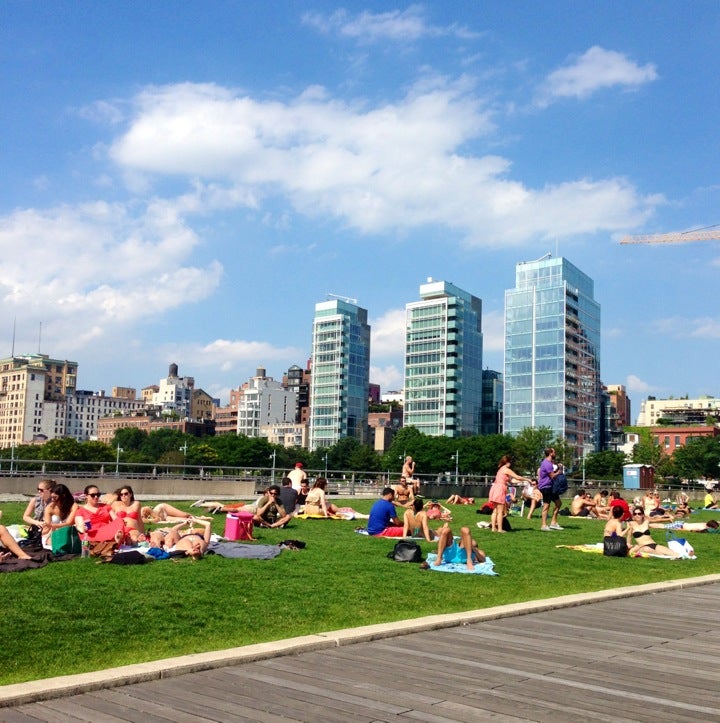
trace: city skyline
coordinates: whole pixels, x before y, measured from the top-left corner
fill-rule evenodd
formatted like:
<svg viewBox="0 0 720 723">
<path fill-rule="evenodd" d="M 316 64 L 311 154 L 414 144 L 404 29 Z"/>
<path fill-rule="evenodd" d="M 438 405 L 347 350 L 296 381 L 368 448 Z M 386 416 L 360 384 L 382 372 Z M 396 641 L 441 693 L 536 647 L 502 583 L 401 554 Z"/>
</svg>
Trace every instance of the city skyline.
<svg viewBox="0 0 720 723">
<path fill-rule="evenodd" d="M 595 280 L 595 297 L 602 307 L 602 382 L 624 385 L 637 406 L 645 396 L 715 395 L 719 380 L 713 361 L 720 353 L 720 325 L 715 308 L 720 251 L 717 242 L 622 247 L 617 240 L 627 233 L 655 233 L 717 225 L 719 150 L 716 130 L 719 6 L 713 2 L 612 3 L 409 3 L 388 11 L 386 2 L 334 3 L 191 1 L 172 7 L 130 1 L 86 5 L 10 0 L 3 5 L 0 143 L 0 357 L 38 352 L 79 362 L 78 389 L 141 388 L 156 381 L 175 362 L 221 403 L 262 365 L 274 378 L 310 357 L 313 307 L 331 293 L 358 299 L 372 329 L 370 379 L 385 390 L 403 387 L 406 306 L 427 277 L 447 280 L 483 301 L 483 366 L 502 371 L 504 294 L 513 284 L 515 264 L 551 254 L 567 258 Z"/>
</svg>

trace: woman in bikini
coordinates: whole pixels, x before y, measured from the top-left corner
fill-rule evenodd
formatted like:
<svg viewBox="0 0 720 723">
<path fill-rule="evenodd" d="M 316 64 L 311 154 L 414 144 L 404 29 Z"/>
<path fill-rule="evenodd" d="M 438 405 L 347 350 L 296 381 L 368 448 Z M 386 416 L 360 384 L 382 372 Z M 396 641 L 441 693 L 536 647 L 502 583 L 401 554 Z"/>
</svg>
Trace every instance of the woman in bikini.
<svg viewBox="0 0 720 723">
<path fill-rule="evenodd" d="M 135 500 L 133 489 L 129 486 L 123 486 L 115 492 L 116 498 L 111 504 L 111 509 L 114 516 L 122 519 L 125 527 L 125 541 L 130 544 L 136 545 L 145 533 L 145 529 L 143 523 L 141 513 L 141 506 L 139 501 Z"/>
<path fill-rule="evenodd" d="M 645 553 L 675 558 L 681 556 L 666 547 L 655 543 L 650 534 L 649 524 L 643 508 L 639 506 L 635 506 L 632 511 L 632 521 L 629 522 L 628 532 L 632 537 L 632 546 L 629 551 L 629 556 L 634 556 Z"/>
<path fill-rule="evenodd" d="M 420 537 L 421 535 L 429 542 L 435 539 L 435 532 L 429 528 L 427 513 L 423 510 L 424 505 L 422 499 L 415 499 L 412 504 L 412 508 L 405 511 L 403 515 L 403 537 Z"/>
<path fill-rule="evenodd" d="M 201 558 L 207 552 L 211 537 L 211 521 L 198 521 L 204 527 L 198 528 L 193 527 L 193 520 L 188 520 L 173 527 L 162 539 L 158 538 L 153 541 L 157 547 L 164 547 L 167 552 L 182 552 L 196 560 Z M 152 533 L 151 537 L 161 532 L 157 531 Z"/>
</svg>

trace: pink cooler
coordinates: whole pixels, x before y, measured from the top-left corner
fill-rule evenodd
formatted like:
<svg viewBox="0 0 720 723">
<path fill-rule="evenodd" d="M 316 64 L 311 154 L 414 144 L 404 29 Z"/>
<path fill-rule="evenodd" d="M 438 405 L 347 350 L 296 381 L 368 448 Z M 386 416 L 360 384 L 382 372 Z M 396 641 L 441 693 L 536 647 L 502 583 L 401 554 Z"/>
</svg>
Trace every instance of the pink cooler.
<svg viewBox="0 0 720 723">
<path fill-rule="evenodd" d="M 253 540 L 253 514 L 249 512 L 237 511 L 237 512 L 228 514 L 226 518 L 225 530 L 224 535 L 225 539 L 233 541 L 244 540 Z"/>
</svg>

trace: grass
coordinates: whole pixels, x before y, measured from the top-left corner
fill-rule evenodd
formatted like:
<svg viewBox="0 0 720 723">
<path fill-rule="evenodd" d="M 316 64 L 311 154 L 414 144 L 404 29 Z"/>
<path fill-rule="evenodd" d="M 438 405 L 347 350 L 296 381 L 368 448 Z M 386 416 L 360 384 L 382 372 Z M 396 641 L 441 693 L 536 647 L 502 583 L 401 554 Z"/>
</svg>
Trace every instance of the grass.
<svg viewBox="0 0 720 723">
<path fill-rule="evenodd" d="M 299 520 L 286 530 L 256 530 L 260 543 L 275 544 L 287 538 L 304 540 L 308 547 L 298 552 L 286 551 L 271 561 L 232 560 L 211 556 L 201 561 L 161 561 L 142 566 L 97 565 L 94 560 L 78 559 L 19 574 L 0 574 L 3 609 L 0 643 L 0 685 L 14 683 L 345 628 L 595 590 L 715 573 L 720 559 L 720 535 L 688 534 L 699 558 L 694 561 L 608 558 L 556 548 L 557 544 L 593 543 L 601 538 L 603 522 L 560 518 L 564 532 L 540 533 L 538 520 L 511 519 L 515 532 L 501 536 L 475 528 L 476 521 L 490 519 L 476 514 L 474 506 L 453 506 L 453 529 L 469 524 L 478 542 L 495 563 L 499 576 L 442 575 L 419 570 L 417 565 L 395 563 L 385 557 L 395 542 L 354 534 L 355 522 Z M 3 524 L 19 521 L 24 504 L 4 504 Z M 358 511 L 368 511 L 372 500 L 351 500 Z M 223 534 L 224 516 L 216 517 L 213 531 Z M 713 518 L 712 512 L 693 514 L 693 521 Z M 656 530 L 655 539 L 663 542 L 664 531 Z M 433 545 L 423 543 L 424 552 L 432 551 Z"/>
</svg>

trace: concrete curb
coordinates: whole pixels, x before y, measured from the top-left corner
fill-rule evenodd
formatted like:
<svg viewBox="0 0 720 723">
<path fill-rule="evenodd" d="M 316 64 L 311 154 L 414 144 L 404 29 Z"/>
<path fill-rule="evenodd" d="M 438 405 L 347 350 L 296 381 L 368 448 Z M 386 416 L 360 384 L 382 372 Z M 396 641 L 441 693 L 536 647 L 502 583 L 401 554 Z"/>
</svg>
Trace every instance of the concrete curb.
<svg viewBox="0 0 720 723">
<path fill-rule="evenodd" d="M 403 635 L 499 619 L 623 598 L 628 598 L 720 582 L 720 574 L 576 594 L 541 600 L 510 604 L 485 609 L 426 617 L 334 631 L 205 653 L 189 655 L 75 675 L 56 677 L 0 687 L 0 708 L 37 702 L 136 683 L 174 677 L 185 674 L 283 656 L 337 647 Z"/>
</svg>

